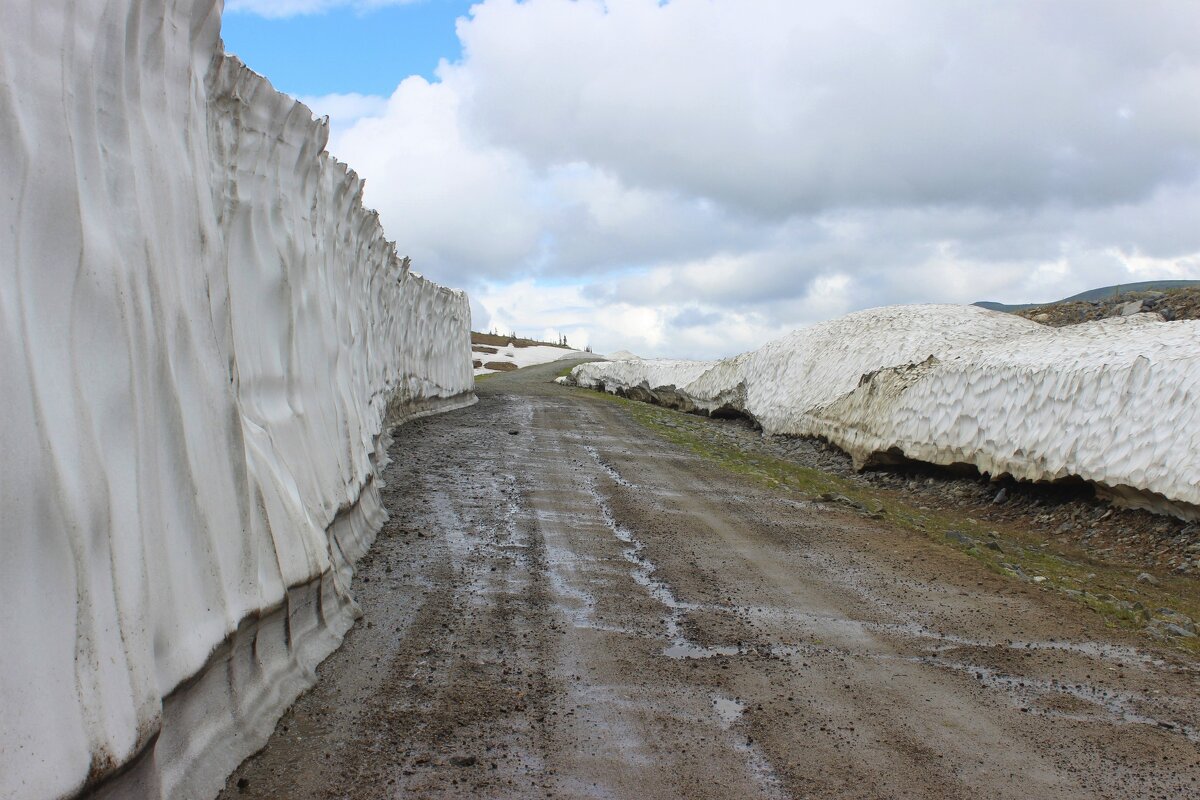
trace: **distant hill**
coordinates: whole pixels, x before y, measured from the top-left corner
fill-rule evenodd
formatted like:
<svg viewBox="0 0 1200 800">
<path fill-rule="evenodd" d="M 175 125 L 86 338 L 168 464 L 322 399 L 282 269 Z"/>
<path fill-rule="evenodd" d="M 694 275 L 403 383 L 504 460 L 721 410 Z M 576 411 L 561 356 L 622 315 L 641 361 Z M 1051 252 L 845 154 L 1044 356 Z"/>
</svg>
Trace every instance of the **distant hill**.
<svg viewBox="0 0 1200 800">
<path fill-rule="evenodd" d="M 510 335 L 491 334 L 472 331 L 471 336 L 473 369 L 476 376 L 494 372 L 507 372 L 568 357 L 589 355 L 561 342 L 546 342 Z"/>
<path fill-rule="evenodd" d="M 471 331 L 471 344 L 476 345 L 481 345 L 493 347 L 506 347 L 510 345 L 517 348 L 544 346 L 561 348 L 567 350 L 573 349 L 568 345 L 558 342 L 547 342 L 523 337 L 519 337 L 514 334 L 504 335 Z"/>
<path fill-rule="evenodd" d="M 987 301 L 976 302 L 973 305 L 1001 312 L 1013 313 L 1043 306 L 1074 302 L 1092 302 L 1130 293 L 1153 291 L 1162 291 L 1196 286 L 1200 286 L 1200 280 L 1165 280 L 1138 282 L 1092 289 L 1061 300 L 1047 303 L 1009 304 Z"/>
</svg>

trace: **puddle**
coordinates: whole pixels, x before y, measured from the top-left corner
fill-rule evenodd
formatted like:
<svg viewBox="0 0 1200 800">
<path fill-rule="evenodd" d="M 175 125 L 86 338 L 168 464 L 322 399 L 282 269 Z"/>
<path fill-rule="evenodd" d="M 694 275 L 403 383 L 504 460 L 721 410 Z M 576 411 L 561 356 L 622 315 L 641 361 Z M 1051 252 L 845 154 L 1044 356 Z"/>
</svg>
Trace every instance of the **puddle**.
<svg viewBox="0 0 1200 800">
<path fill-rule="evenodd" d="M 972 647 L 984 649 L 1001 648 L 1013 650 L 1053 651 L 1077 654 L 1103 661 L 1110 661 L 1129 666 L 1164 666 L 1165 662 L 1140 652 L 1136 648 L 1088 641 L 1082 642 L 1060 641 L 1008 641 L 1000 642 L 979 640 L 937 632 L 915 623 L 884 624 L 880 623 L 865 623 L 865 626 L 884 633 L 895 633 L 917 639 L 925 639 L 948 643 L 951 647 L 941 649 L 954 649 L 958 647 Z"/>
<path fill-rule="evenodd" d="M 998 649 L 1017 651 L 1044 651 L 1068 653 L 1105 662 L 1134 667 L 1146 666 L 1167 667 L 1165 662 L 1131 647 L 1091 641 L 1019 640 L 990 641 L 940 632 L 914 622 L 889 623 L 860 620 L 802 610 L 766 607 L 732 607 L 728 610 L 754 618 L 803 625 L 805 633 L 836 642 L 848 649 L 854 646 L 872 648 L 872 634 L 888 635 L 928 643 L 925 649 L 935 652 L 946 652 L 961 648 Z"/>
<path fill-rule="evenodd" d="M 1109 719 L 1128 724 L 1149 725 L 1182 735 L 1193 742 L 1200 742 L 1200 729 L 1170 720 L 1159 719 L 1139 712 L 1136 707 L 1139 702 L 1145 702 L 1147 698 L 1133 693 L 1118 692 L 1084 683 L 1072 683 L 1010 675 L 978 665 L 950 662 L 929 658 L 917 658 L 913 662 L 970 674 L 987 687 L 1007 694 L 1029 713 L 1042 716 L 1060 718 L 1078 718 L 1079 716 L 1052 709 L 1040 708 L 1036 700 L 1063 695 L 1085 703 L 1105 713 Z"/>
<path fill-rule="evenodd" d="M 778 774 L 762 750 L 740 731 L 734 728 L 742 720 L 746 706 L 740 700 L 719 695 L 712 695 L 713 709 L 723 730 L 728 731 L 733 748 L 744 756 L 746 767 L 751 777 L 765 796 L 775 798 L 791 797 L 784 789 Z"/>
<path fill-rule="evenodd" d="M 593 616 L 596 603 L 595 598 L 587 591 L 576 586 L 564 573 L 565 560 L 561 559 L 548 559 L 548 568 L 546 573 L 552 590 L 560 599 L 556 604 L 559 610 L 564 613 L 575 627 L 590 627 L 593 622 Z"/>
<path fill-rule="evenodd" d="M 669 658 L 681 660 L 694 659 L 705 659 L 720 656 L 728 657 L 742 655 L 745 651 L 739 647 L 722 645 L 708 646 L 703 646 L 681 637 L 664 649 L 663 654 Z"/>
<path fill-rule="evenodd" d="M 602 458 L 595 447 L 590 445 L 584 445 L 584 449 L 595 462 L 614 482 L 623 487 L 628 488 L 637 488 L 636 485 L 621 476 L 618 471 Z"/>
<path fill-rule="evenodd" d="M 745 710 L 745 704 L 735 699 L 718 696 L 713 696 L 713 708 L 723 727 L 727 729 L 740 719 Z"/>
<path fill-rule="evenodd" d="M 682 631 L 683 616 L 687 611 L 699 610 L 702 606 L 681 601 L 666 583 L 655 577 L 658 567 L 643 554 L 645 545 L 628 530 L 617 522 L 609 505 L 593 484 L 589 483 L 586 488 L 596 505 L 606 526 L 617 539 L 628 546 L 621 554 L 632 567 L 630 574 L 634 581 L 667 610 L 663 618 L 668 643 L 662 654 L 673 659 L 700 659 L 723 655 L 734 656 L 741 654 L 742 650 L 736 646 L 704 646 L 689 639 Z"/>
</svg>

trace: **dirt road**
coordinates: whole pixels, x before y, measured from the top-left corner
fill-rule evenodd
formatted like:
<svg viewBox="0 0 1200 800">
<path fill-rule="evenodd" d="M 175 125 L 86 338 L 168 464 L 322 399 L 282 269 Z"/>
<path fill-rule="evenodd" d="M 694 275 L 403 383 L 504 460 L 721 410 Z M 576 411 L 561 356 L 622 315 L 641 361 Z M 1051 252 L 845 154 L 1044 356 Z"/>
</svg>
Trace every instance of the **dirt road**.
<svg viewBox="0 0 1200 800">
<path fill-rule="evenodd" d="M 807 503 L 753 484 L 646 431 L 618 402 L 547 383 L 558 367 L 550 365 L 482 380 L 479 406 L 415 422 L 398 431 L 384 493 L 392 516 L 354 581 L 365 616 L 320 671 L 320 682 L 283 718 L 269 746 L 230 777 L 226 798 L 544 797 L 685 798 L 1108 798 L 1200 796 L 1200 664 L 1115 631 L 1063 596 L 995 574 L 953 548 L 832 506 Z"/>
</svg>

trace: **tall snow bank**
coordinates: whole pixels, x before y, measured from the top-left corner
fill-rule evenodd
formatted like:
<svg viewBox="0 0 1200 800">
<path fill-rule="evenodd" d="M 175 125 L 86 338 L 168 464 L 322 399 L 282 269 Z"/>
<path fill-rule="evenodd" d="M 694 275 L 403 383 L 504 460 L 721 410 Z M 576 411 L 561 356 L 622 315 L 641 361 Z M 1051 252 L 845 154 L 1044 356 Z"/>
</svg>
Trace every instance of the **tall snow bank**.
<svg viewBox="0 0 1200 800">
<path fill-rule="evenodd" d="M 706 412 L 732 408 L 757 420 L 766 433 L 825 437 L 851 454 L 858 465 L 901 458 L 943 465 L 966 464 L 985 472 L 1038 482 L 1074 477 L 1088 481 L 1121 502 L 1193 518 L 1200 518 L 1200 321 L 1166 323 L 1152 314 L 1053 329 L 1018 317 L 969 306 L 927 305 L 872 309 L 795 332 L 756 351 L 718 362 L 625 361 L 586 363 L 572 371 L 578 384 Z"/>
<path fill-rule="evenodd" d="M 77 0 L 7 7 L 0 35 L 0 413 L 0 543 L 0 798 L 53 798 L 95 788 L 110 796 L 211 797 L 238 761 L 263 743 L 283 709 L 314 679 L 313 666 L 335 648 L 358 612 L 349 591 L 350 564 L 365 551 L 384 516 L 377 491 L 388 426 L 406 417 L 472 401 L 467 298 L 408 271 L 361 200 L 362 181 L 323 152 L 328 131 L 305 109 L 221 51 L 218 0 Z"/>
</svg>

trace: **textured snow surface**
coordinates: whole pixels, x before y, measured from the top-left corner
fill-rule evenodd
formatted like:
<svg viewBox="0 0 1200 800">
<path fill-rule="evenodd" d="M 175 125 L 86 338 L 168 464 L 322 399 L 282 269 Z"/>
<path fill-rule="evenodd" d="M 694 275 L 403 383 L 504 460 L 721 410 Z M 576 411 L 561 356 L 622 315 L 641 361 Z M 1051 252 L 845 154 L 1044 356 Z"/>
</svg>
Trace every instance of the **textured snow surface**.
<svg viewBox="0 0 1200 800">
<path fill-rule="evenodd" d="M 361 200 L 362 181 L 323 152 L 328 131 L 305 109 L 221 51 L 218 0 L 76 0 L 70 3 L 17 3 L 7 7 L 0 33 L 0 383 L 0 543 L 0 798 L 68 797 L 126 767 L 117 796 L 211 797 L 233 765 L 262 743 L 285 706 L 313 680 L 313 666 L 336 646 L 358 612 L 348 587 L 351 562 L 365 551 L 384 516 L 376 482 L 391 422 L 472 401 L 467 298 L 408 271 Z"/>
<path fill-rule="evenodd" d="M 1122 502 L 1195 518 L 1200 512 L 1200 321 L 1164 322 L 1156 315 L 1144 314 L 1055 329 L 1010 315 L 970 306 L 920 305 L 873 309 L 800 330 L 750 353 L 717 362 L 627 361 L 585 363 L 571 373 L 578 385 L 637 395 L 639 390 L 656 390 L 670 402 L 683 401 L 704 412 L 731 405 L 757 419 L 766 433 L 825 437 L 851 454 L 859 464 L 900 456 L 934 464 L 969 464 L 993 475 L 1009 474 L 1024 480 L 1055 480 L 1073 476 L 1092 482 Z"/>
</svg>

